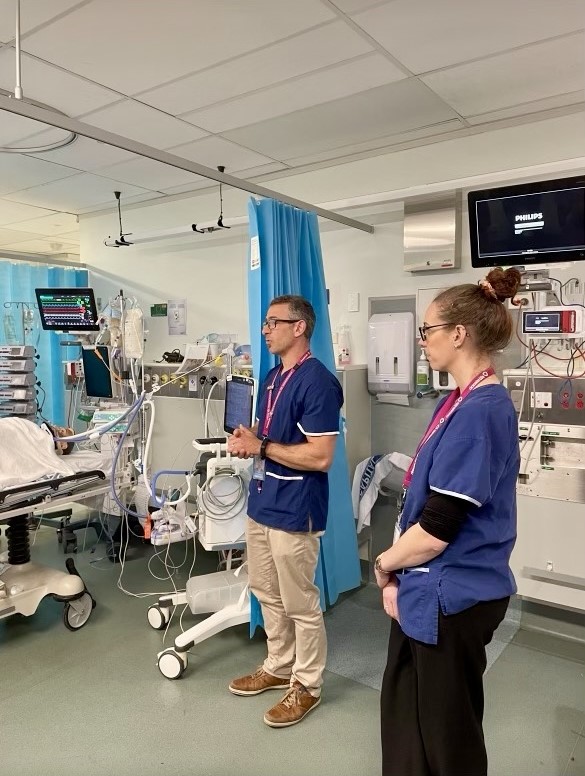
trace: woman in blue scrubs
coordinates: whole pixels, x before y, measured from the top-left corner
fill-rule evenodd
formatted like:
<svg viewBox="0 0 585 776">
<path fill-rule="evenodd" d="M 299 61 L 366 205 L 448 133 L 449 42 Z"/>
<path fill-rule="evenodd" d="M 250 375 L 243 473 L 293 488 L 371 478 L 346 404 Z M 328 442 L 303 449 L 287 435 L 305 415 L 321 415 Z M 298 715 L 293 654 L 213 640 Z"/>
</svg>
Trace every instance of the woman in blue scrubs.
<svg viewBox="0 0 585 776">
<path fill-rule="evenodd" d="M 512 332 L 512 321 L 504 303 L 517 293 L 521 274 L 514 269 L 493 269 L 478 285 L 464 284 L 441 292 L 427 309 L 419 337 L 432 369 L 450 372 L 458 386 L 438 406 L 405 478 L 401 510 L 393 545 L 376 559 L 376 576 L 386 613 L 393 619 L 381 696 L 381 720 L 383 776 L 487 776 L 487 759 L 482 726 L 484 701 L 483 676 L 486 665 L 485 648 L 505 614 L 510 596 L 517 591 L 509 563 L 516 536 L 516 483 L 520 461 L 516 415 L 510 396 L 495 376 L 491 356 L 508 345 Z"/>
</svg>

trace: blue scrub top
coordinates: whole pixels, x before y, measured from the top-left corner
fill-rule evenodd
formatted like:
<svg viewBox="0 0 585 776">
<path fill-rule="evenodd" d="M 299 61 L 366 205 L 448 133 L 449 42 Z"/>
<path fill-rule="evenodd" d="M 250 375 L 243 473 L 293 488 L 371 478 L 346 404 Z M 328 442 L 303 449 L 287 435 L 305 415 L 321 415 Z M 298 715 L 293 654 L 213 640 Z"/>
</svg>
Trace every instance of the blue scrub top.
<svg viewBox="0 0 585 776">
<path fill-rule="evenodd" d="M 458 613 L 480 602 L 500 599 L 517 592 L 509 561 L 516 537 L 516 485 L 520 462 L 517 419 L 513 403 L 502 385 L 485 385 L 472 391 L 444 425 L 423 447 L 417 460 L 401 517 L 402 532 L 419 521 L 430 490 L 464 499 L 469 505 L 468 515 L 458 534 L 441 555 L 418 568 L 405 569 L 399 576 L 398 606 L 402 628 L 408 636 L 429 644 L 437 644 L 439 604 L 445 615 Z"/>
<path fill-rule="evenodd" d="M 257 522 L 271 527 L 289 531 L 325 531 L 327 518 L 329 489 L 327 472 L 297 470 L 266 458 L 265 482 L 251 481 L 248 504 L 248 514 Z M 275 408 L 268 434 L 269 440 L 284 444 L 298 444 L 306 442 L 306 436 L 338 435 L 340 425 L 340 409 L 343 403 L 343 393 L 339 381 L 318 359 L 310 358 L 297 368 L 283 390 Z M 273 402 L 283 379 L 279 366 L 270 371 L 262 387 L 258 408 L 258 435 L 261 439 L 266 414 L 268 395 L 266 388 L 274 381 Z"/>
</svg>

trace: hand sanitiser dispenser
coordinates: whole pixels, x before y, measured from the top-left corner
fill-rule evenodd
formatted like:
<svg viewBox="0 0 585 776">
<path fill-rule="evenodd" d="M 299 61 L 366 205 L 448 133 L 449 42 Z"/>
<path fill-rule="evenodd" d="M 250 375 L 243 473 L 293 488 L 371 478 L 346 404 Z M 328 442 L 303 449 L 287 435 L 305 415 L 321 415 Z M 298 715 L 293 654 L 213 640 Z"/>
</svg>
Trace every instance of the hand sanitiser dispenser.
<svg viewBox="0 0 585 776">
<path fill-rule="evenodd" d="M 408 311 L 400 313 L 382 313 L 371 315 L 368 325 L 368 391 L 375 395 L 381 393 L 394 393 L 408 395 L 414 393 L 414 363 L 413 359 L 414 341 L 414 315 Z"/>
</svg>

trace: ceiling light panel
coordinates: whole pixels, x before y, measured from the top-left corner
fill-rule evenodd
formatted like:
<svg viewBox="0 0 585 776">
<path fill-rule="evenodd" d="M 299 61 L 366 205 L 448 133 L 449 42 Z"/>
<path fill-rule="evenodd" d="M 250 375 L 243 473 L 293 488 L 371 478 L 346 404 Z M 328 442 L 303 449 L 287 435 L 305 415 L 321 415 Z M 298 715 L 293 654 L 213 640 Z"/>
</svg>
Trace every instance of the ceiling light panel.
<svg viewBox="0 0 585 776">
<path fill-rule="evenodd" d="M 431 125 L 457 117 L 453 110 L 416 79 L 408 79 L 374 89 L 258 124 L 234 130 L 225 134 L 227 138 L 260 151 L 277 159 L 284 160 L 371 139 Z"/>
<path fill-rule="evenodd" d="M 464 116 L 468 116 L 509 107 L 566 93 L 585 89 L 585 33 L 546 42 L 476 62 L 462 65 L 425 76 L 421 79 L 435 92 Z"/>
<path fill-rule="evenodd" d="M 173 114 L 183 113 L 273 85 L 278 83 L 371 51 L 373 47 L 343 22 L 336 21 L 287 39 L 153 90 L 140 94 L 140 100 Z"/>
<path fill-rule="evenodd" d="M 472 2 L 464 0 L 394 0 L 391 3 L 368 10 L 353 17 L 360 26 L 414 73 L 421 73 L 499 52 L 515 47 L 578 30 L 584 27 L 584 0 L 491 0 L 487 2 Z"/>
<path fill-rule="evenodd" d="M 48 61 L 129 95 L 144 91 L 171 80 L 284 38 L 334 18 L 334 14 L 325 4 L 312 0 L 255 0 L 251 2 L 220 3 L 215 0 L 173 0 L 171 13 L 168 4 L 157 0 L 141 0 L 139 4 L 114 0 L 95 0 L 25 39 L 24 49 Z"/>
<path fill-rule="evenodd" d="M 376 53 L 283 83 L 257 93 L 245 95 L 239 98 L 191 113 L 185 114 L 184 119 L 215 133 L 223 132 L 331 101 L 404 78 L 403 73 L 383 56 Z"/>
<path fill-rule="evenodd" d="M 285 160 L 292 168 L 307 165 L 316 164 L 323 162 L 337 160 L 343 161 L 356 155 L 372 155 L 392 151 L 397 147 L 401 148 L 405 145 L 424 139 L 439 138 L 444 135 L 465 129 L 463 122 L 457 119 L 453 119 L 418 129 L 408 131 L 363 142 L 354 143 L 333 149 L 328 149 L 308 155 Z"/>
</svg>

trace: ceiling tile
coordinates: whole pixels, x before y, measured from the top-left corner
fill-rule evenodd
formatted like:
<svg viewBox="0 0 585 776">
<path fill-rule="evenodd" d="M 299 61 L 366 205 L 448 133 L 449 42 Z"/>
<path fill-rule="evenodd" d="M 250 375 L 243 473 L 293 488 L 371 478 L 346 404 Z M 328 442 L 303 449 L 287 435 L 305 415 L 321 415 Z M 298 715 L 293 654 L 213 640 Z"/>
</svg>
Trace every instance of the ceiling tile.
<svg viewBox="0 0 585 776">
<path fill-rule="evenodd" d="M 441 100 L 416 79 L 409 79 L 373 89 L 348 97 L 254 125 L 234 130 L 225 134 L 227 138 L 279 160 L 288 159 L 367 140 L 434 124 L 458 117 Z"/>
<path fill-rule="evenodd" d="M 280 162 L 271 163 L 239 171 L 236 177 L 246 180 L 251 180 L 257 177 L 278 172 L 289 168 Z M 218 185 L 215 181 L 197 176 L 192 183 L 163 190 L 164 193 L 169 195 L 174 194 L 185 193 L 206 188 L 212 188 Z"/>
<path fill-rule="evenodd" d="M 248 148 L 244 148 L 220 137 L 209 137 L 192 143 L 175 147 L 170 152 L 203 165 L 214 168 L 220 165 L 225 165 L 227 173 L 235 173 L 240 170 L 272 162 L 275 160 L 264 156 Z"/>
<path fill-rule="evenodd" d="M 4 199 L 0 199 L 0 225 L 10 225 L 12 229 L 12 224 L 19 223 L 25 220 L 55 214 L 50 210 L 12 202 Z"/>
<path fill-rule="evenodd" d="M 0 145 L 7 146 L 19 146 L 18 141 L 22 138 L 37 133 L 47 126 L 44 124 L 6 111 L 0 110 Z"/>
<path fill-rule="evenodd" d="M 136 156 L 122 149 L 84 137 L 78 136 L 74 142 L 63 148 L 43 153 L 32 154 L 35 158 L 48 159 L 62 165 L 83 171 L 92 171 L 99 168 L 129 160 Z M 27 144 L 39 144 L 53 142 L 64 134 L 59 130 L 47 130 L 47 131 L 26 140 Z"/>
<path fill-rule="evenodd" d="M 27 55 L 23 53 L 22 58 L 21 80 L 25 97 L 42 102 L 73 117 L 79 116 L 89 111 L 97 109 L 120 99 L 120 94 L 81 78 Z M 0 87 L 13 93 L 15 85 L 15 50 L 11 48 L 0 49 Z"/>
<path fill-rule="evenodd" d="M 73 175 L 74 171 L 65 167 L 45 161 L 17 154 L 0 154 L 0 195 L 53 181 Z M 28 204 L 39 204 L 32 202 Z M 44 207 L 48 206 L 43 202 Z"/>
<path fill-rule="evenodd" d="M 354 14 L 368 8 L 390 2 L 392 0 L 333 0 L 333 3 L 338 9 L 347 14 Z"/>
<path fill-rule="evenodd" d="M 79 253 L 79 245 L 75 243 L 53 240 L 49 238 L 45 239 L 38 239 L 21 242 L 1 244 L 3 249 L 10 251 L 32 253 L 54 254 L 61 253 Z"/>
<path fill-rule="evenodd" d="M 90 214 L 99 211 L 103 211 L 111 209 L 112 215 L 112 223 L 111 230 L 115 235 L 119 230 L 118 215 L 116 206 L 112 206 L 110 202 L 103 202 L 99 204 L 89 205 L 78 210 L 80 215 Z M 157 191 L 143 191 L 139 194 L 127 194 L 123 196 L 122 203 L 122 207 L 132 204 L 145 202 L 149 200 L 160 199 L 162 194 Z M 124 215 L 124 226 L 126 226 Z"/>
<path fill-rule="evenodd" d="M 502 51 L 514 47 L 581 29 L 585 24 L 583 0 L 496 0 L 488 2 L 472 2 L 464 0 L 394 0 L 391 3 L 365 11 L 353 17 L 360 26 L 414 73 L 424 72 Z"/>
<path fill-rule="evenodd" d="M 403 73 L 380 54 L 371 54 L 354 61 L 341 64 L 270 88 L 197 111 L 186 114 L 184 118 L 214 133 L 222 132 L 269 119 L 353 94 L 405 78 Z"/>
<path fill-rule="evenodd" d="M 88 173 L 81 173 L 65 179 L 15 192 L 6 196 L 7 199 L 28 204 L 76 213 L 86 208 L 114 203 L 114 191 L 119 190 L 125 198 L 150 193 L 141 188 Z"/>
<path fill-rule="evenodd" d="M 464 116 L 472 115 L 542 99 L 585 88 L 585 33 L 546 42 L 476 62 L 461 65 L 425 76 L 421 78 L 429 87 Z"/>
<path fill-rule="evenodd" d="M 49 21 L 59 14 L 65 12 L 79 4 L 80 0 L 42 0 L 22 0 L 21 5 L 21 15 L 20 26 L 22 36 L 34 28 Z M 0 5 L 0 42 L 10 42 L 15 36 L 15 2 L 5 2 Z"/>
<path fill-rule="evenodd" d="M 50 236 L 63 233 L 69 230 L 77 230 L 77 216 L 69 213 L 55 213 L 39 218 L 35 218 L 20 222 L 10 226 L 10 229 L 36 233 L 38 235 Z M 0 202 L 0 211 L 2 206 Z"/>
<path fill-rule="evenodd" d="M 358 34 L 341 21 L 336 21 L 197 73 L 140 95 L 140 100 L 173 114 L 183 113 L 275 84 L 371 51 L 372 47 Z"/>
<path fill-rule="evenodd" d="M 71 232 L 67 232 L 62 234 L 53 235 L 53 239 L 67 243 L 79 245 L 80 243 L 80 237 L 79 230 Z"/>
<path fill-rule="evenodd" d="M 198 129 L 185 121 L 173 117 L 156 109 L 133 100 L 125 100 L 84 116 L 83 122 L 157 148 L 162 149 L 199 139 L 205 137 L 207 133 Z"/>
<path fill-rule="evenodd" d="M 572 106 L 578 106 L 585 107 L 585 93 L 581 90 L 573 92 L 527 103 L 522 103 L 509 108 L 482 113 L 472 116 L 467 116 L 466 121 L 472 125 L 477 125 L 495 121 L 503 120 L 517 116 L 523 116 L 564 107 L 568 109 Z"/>
<path fill-rule="evenodd" d="M 168 81 L 255 49 L 332 19 L 335 15 L 326 5 L 314 0 L 251 0 L 245 3 L 239 2 L 220 3 L 215 0 L 173 0 L 172 6 L 159 0 L 141 0 L 138 10 L 135 3 L 116 0 L 94 0 L 46 28 L 35 33 L 26 39 L 24 49 L 48 61 L 129 95 L 152 88 Z"/>
<path fill-rule="evenodd" d="M 99 174 L 112 177 L 147 189 L 160 191 L 168 187 L 188 183 L 198 176 L 194 174 L 147 158 L 137 158 L 132 160 L 100 169 Z"/>
<path fill-rule="evenodd" d="M 341 164 L 348 157 L 367 152 L 381 152 L 394 150 L 395 146 L 401 146 L 406 143 L 426 138 L 433 138 L 465 128 L 463 122 L 458 119 L 453 119 L 419 129 L 403 132 L 389 136 L 376 138 L 369 141 L 354 143 L 333 149 L 329 149 L 300 157 L 284 160 L 293 168 L 333 160 L 339 160 Z"/>
<path fill-rule="evenodd" d="M 33 239 L 37 239 L 42 236 L 32 231 L 22 231 L 9 228 L 0 228 L 0 245 L 4 246 L 5 244 L 21 242 Z"/>
</svg>

